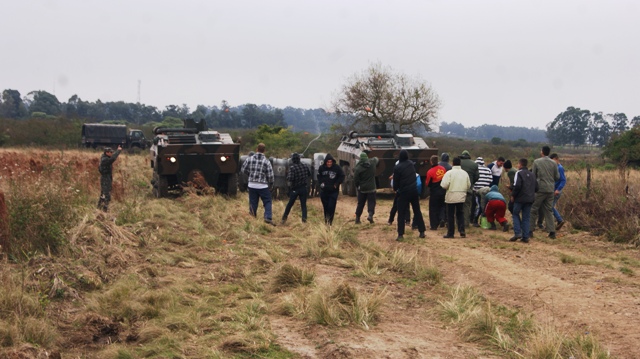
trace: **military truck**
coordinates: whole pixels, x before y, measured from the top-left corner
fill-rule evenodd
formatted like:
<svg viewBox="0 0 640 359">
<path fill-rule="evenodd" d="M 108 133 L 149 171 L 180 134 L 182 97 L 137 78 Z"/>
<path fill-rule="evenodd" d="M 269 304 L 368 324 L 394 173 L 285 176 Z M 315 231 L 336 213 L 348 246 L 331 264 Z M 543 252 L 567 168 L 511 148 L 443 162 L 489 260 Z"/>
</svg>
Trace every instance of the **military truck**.
<svg viewBox="0 0 640 359">
<path fill-rule="evenodd" d="M 135 129 L 129 129 L 124 125 L 93 123 L 85 123 L 82 127 L 82 146 L 89 148 L 94 148 L 106 146 L 116 147 L 120 144 L 123 148 L 134 149 L 147 149 L 147 141 L 142 131 Z"/>
<path fill-rule="evenodd" d="M 353 131 L 342 137 L 337 153 L 336 160 L 345 173 L 345 180 L 342 186 L 343 195 L 355 196 L 357 192 L 354 180 L 354 171 L 361 153 L 365 152 L 370 157 L 378 157 L 379 161 L 376 170 L 376 188 L 390 188 L 390 177 L 401 150 L 405 149 L 409 154 L 409 159 L 415 163 L 416 173 L 420 174 L 423 184 L 430 166 L 430 157 L 438 154 L 438 150 L 428 146 L 422 138 L 408 134 L 384 132 L 378 129 L 379 132 L 369 133 L 360 133 Z M 428 195 L 427 186 L 422 187 L 421 199 Z"/>
<path fill-rule="evenodd" d="M 154 129 L 154 138 L 150 150 L 150 165 L 153 170 L 153 177 L 152 182 L 154 195 L 159 198 L 168 196 L 170 190 L 180 189 L 188 185 L 196 187 L 214 187 L 217 193 L 232 195 L 236 195 L 238 187 L 237 183 L 240 143 L 234 143 L 230 134 L 207 130 L 205 120 L 195 121 L 191 119 L 184 119 L 182 128 L 174 128 L 158 127 Z"/>
</svg>

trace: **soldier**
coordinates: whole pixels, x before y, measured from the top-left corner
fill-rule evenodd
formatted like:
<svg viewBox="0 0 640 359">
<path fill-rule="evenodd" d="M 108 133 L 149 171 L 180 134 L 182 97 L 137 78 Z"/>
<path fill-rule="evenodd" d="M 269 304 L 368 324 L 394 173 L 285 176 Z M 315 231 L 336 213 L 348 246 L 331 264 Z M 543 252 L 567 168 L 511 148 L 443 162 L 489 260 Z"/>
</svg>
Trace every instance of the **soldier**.
<svg viewBox="0 0 640 359">
<path fill-rule="evenodd" d="M 417 225 L 419 233 L 419 238 L 425 238 L 425 233 L 426 227 L 422 215 L 420 207 L 420 201 L 416 177 L 415 168 L 413 162 L 409 160 L 408 150 L 402 149 L 399 154 L 399 162 L 394 168 L 393 176 L 394 180 L 393 188 L 398 194 L 398 223 L 397 227 L 398 235 L 396 241 L 403 241 L 403 237 L 405 228 L 405 215 L 409 207 L 412 207 L 414 214 L 414 219 Z"/>
<path fill-rule="evenodd" d="M 469 151 L 464 150 L 460 156 L 461 162 L 461 169 L 465 171 L 468 175 L 472 186 L 478 181 L 479 177 L 479 173 L 478 164 L 473 160 L 471 158 Z M 468 228 L 470 224 L 472 202 L 474 197 L 472 189 L 470 188 L 466 196 L 463 207 L 464 211 L 464 227 Z"/>
<path fill-rule="evenodd" d="M 247 159 L 242 165 L 241 172 L 248 176 L 248 181 L 250 212 L 252 216 L 256 217 L 259 199 L 261 199 L 265 209 L 264 218 L 264 222 L 276 226 L 272 219 L 272 202 L 270 188 L 273 184 L 274 180 L 274 172 L 271 164 L 264 154 L 266 148 L 265 144 L 261 143 L 257 145 L 257 153 Z"/>
<path fill-rule="evenodd" d="M 374 222 L 373 217 L 375 212 L 376 202 L 376 185 L 375 181 L 376 167 L 378 163 L 378 158 L 374 157 L 370 159 L 366 153 L 362 152 L 360 155 L 360 160 L 355 167 L 354 182 L 358 191 L 357 202 L 355 223 L 360 225 L 360 217 L 363 213 L 365 202 L 367 203 L 368 215 L 367 219 L 372 225 Z"/>
<path fill-rule="evenodd" d="M 116 160 L 122 150 L 122 146 L 119 145 L 115 153 L 110 147 L 105 147 L 100 160 L 99 169 L 101 176 L 101 192 L 97 208 L 107 212 L 111 197 L 110 193 L 112 188 L 112 165 Z"/>
<path fill-rule="evenodd" d="M 538 183 L 539 189 L 535 194 L 535 200 L 531 209 L 531 222 L 535 224 L 540 213 L 544 218 L 547 230 L 549 233 L 548 237 L 552 239 L 556 239 L 553 211 L 553 205 L 555 189 L 555 183 L 560 180 L 558 165 L 555 161 L 549 158 L 550 151 L 550 147 L 546 145 L 542 147 L 540 158 L 534 160 L 531 171 L 534 175 Z"/>
</svg>

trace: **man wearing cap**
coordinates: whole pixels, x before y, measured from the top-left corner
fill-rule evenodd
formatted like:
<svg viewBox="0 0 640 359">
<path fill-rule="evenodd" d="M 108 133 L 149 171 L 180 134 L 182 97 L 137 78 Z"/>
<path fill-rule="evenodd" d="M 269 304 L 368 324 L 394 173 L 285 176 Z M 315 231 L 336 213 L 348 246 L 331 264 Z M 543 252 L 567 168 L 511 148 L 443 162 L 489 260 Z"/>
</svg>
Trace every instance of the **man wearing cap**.
<svg viewBox="0 0 640 359">
<path fill-rule="evenodd" d="M 109 147 L 105 147 L 99 163 L 99 172 L 101 175 L 101 192 L 97 208 L 107 212 L 108 208 L 111 198 L 110 194 L 112 187 L 112 166 L 122 150 L 122 146 L 119 145 L 115 152 Z"/>
<path fill-rule="evenodd" d="M 461 169 L 468 173 L 470 182 L 472 186 L 476 183 L 479 177 L 478 165 L 471 158 L 469 151 L 464 150 L 460 156 L 461 162 Z M 464 202 L 464 221 L 465 227 L 469 227 L 470 220 L 471 214 L 471 209 L 473 198 L 473 192 L 472 188 L 469 188 Z"/>
<path fill-rule="evenodd" d="M 305 223 L 307 219 L 307 209 L 306 202 L 308 191 L 309 178 L 311 174 L 308 166 L 302 163 L 301 164 L 300 154 L 294 152 L 291 157 L 292 161 L 292 165 L 290 167 L 286 177 L 290 189 L 289 194 L 289 201 L 283 214 L 281 224 L 284 225 L 291 210 L 297 198 L 299 198 L 302 212 L 302 222 Z"/>
<path fill-rule="evenodd" d="M 360 159 L 355 167 L 354 176 L 354 183 L 358 191 L 357 198 L 357 205 L 355 213 L 355 224 L 361 224 L 360 218 L 363 212 L 365 203 L 367 203 L 368 215 L 367 219 L 372 225 L 374 222 L 373 217 L 375 212 L 376 200 L 376 186 L 375 179 L 376 169 L 378 162 L 378 158 L 374 157 L 370 159 L 366 153 L 362 152 L 360 155 Z"/>
</svg>

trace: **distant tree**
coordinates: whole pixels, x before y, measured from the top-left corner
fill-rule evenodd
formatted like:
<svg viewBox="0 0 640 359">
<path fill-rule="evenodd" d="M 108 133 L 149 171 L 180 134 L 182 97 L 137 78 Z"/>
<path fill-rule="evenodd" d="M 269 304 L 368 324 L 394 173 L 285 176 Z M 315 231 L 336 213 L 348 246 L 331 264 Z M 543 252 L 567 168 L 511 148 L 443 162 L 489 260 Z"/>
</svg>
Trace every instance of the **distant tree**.
<svg viewBox="0 0 640 359">
<path fill-rule="evenodd" d="M 631 120 L 630 125 L 631 128 L 640 127 L 640 116 L 636 116 Z"/>
<path fill-rule="evenodd" d="M 631 163 L 636 165 L 640 165 L 640 127 L 636 127 L 626 131 L 619 135 L 615 135 L 607 145 L 603 152 L 603 156 L 621 164 Z"/>
<path fill-rule="evenodd" d="M 608 122 L 603 116 L 601 112 L 596 113 L 592 113 L 589 122 L 589 131 L 588 138 L 590 143 L 596 145 L 601 146 L 605 146 L 607 143 L 611 134 L 611 128 Z"/>
<path fill-rule="evenodd" d="M 336 113 L 342 115 L 347 115 L 348 126 L 355 128 L 369 128 L 372 124 L 385 125 L 390 125 L 398 131 L 410 131 L 414 132 L 420 129 L 431 131 L 436 119 L 441 103 L 436 93 L 428 83 L 419 78 L 411 78 L 404 74 L 395 72 L 390 67 L 384 67 L 380 64 L 374 64 L 362 72 L 354 75 L 343 85 L 333 103 L 333 107 Z"/>
<path fill-rule="evenodd" d="M 616 133 L 619 134 L 624 132 L 629 129 L 629 125 L 627 117 L 624 113 L 616 113 L 612 115 L 608 115 L 612 118 L 611 125 L 611 129 L 612 133 Z"/>
<path fill-rule="evenodd" d="M 588 132 L 587 129 L 591 115 L 590 110 L 581 110 L 580 108 L 568 107 L 567 110 L 559 114 L 552 122 L 547 125 L 547 138 L 554 144 L 562 145 L 565 144 L 570 144 L 577 146 L 585 144 L 588 136 Z"/>
<path fill-rule="evenodd" d="M 185 104 L 181 105 L 183 106 L 172 105 L 168 105 L 162 113 L 162 118 L 169 117 L 174 117 L 184 119 L 189 117 L 190 112 L 189 107 Z"/>
<path fill-rule="evenodd" d="M 439 131 L 444 134 L 456 136 L 465 137 L 466 135 L 466 131 L 465 126 L 459 123 L 455 122 L 448 123 L 446 122 L 442 122 L 439 127 Z"/>
<path fill-rule="evenodd" d="M 39 112 L 43 112 L 49 115 L 55 116 L 60 115 L 62 111 L 60 103 L 56 96 L 45 91 L 33 91 L 28 94 L 31 98 L 28 109 L 30 113 Z"/>
<path fill-rule="evenodd" d="M 494 145 L 498 145 L 502 144 L 502 139 L 499 137 L 493 137 L 490 142 Z"/>
<path fill-rule="evenodd" d="M 27 110 L 24 104 L 19 91 L 10 89 L 5 89 L 2 94 L 0 101 L 0 118 L 12 118 L 16 119 L 25 117 L 27 114 Z"/>
</svg>

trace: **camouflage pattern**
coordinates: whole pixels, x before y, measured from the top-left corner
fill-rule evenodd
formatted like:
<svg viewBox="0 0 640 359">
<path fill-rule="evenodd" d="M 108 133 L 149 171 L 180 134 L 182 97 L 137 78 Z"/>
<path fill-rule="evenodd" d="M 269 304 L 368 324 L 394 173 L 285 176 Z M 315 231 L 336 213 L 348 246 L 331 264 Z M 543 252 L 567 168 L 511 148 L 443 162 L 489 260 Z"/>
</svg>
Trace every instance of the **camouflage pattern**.
<svg viewBox="0 0 640 359">
<path fill-rule="evenodd" d="M 355 167 L 362 152 L 366 152 L 369 158 L 377 157 L 379 162 L 376 168 L 376 188 L 390 188 L 390 183 L 389 177 L 393 174 L 393 169 L 402 149 L 408 150 L 409 157 L 415 164 L 416 172 L 420 175 L 423 182 L 426 178 L 426 174 L 430 167 L 430 157 L 438 154 L 438 150 L 428 146 L 422 138 L 407 134 L 376 133 L 360 134 L 353 131 L 343 137 L 337 151 L 336 160 L 346 174 L 342 189 L 344 195 L 356 196 L 356 189 L 353 179 Z M 428 192 L 426 190 L 427 186 L 423 186 L 421 197 L 425 198 Z"/>
<path fill-rule="evenodd" d="M 185 120 L 184 128 L 158 128 L 154 129 L 155 138 L 150 149 L 150 164 L 153 169 L 153 178 L 154 194 L 158 197 L 166 197 L 170 189 L 178 189 L 187 184 L 199 187 L 207 186 L 214 187 L 218 193 L 233 195 L 237 194 L 237 174 L 240 167 L 239 149 L 241 144 L 234 143 L 229 134 L 206 130 L 203 120 L 196 122 L 192 120 Z"/>
<path fill-rule="evenodd" d="M 116 150 L 110 157 L 103 153 L 100 162 L 99 167 L 99 171 L 101 175 L 100 184 L 101 188 L 101 192 L 97 207 L 97 208 L 102 210 L 106 212 L 110 203 L 111 199 L 112 181 L 112 165 L 120 154 L 120 150 Z M 108 152 L 113 152 L 110 148 Z"/>
</svg>

